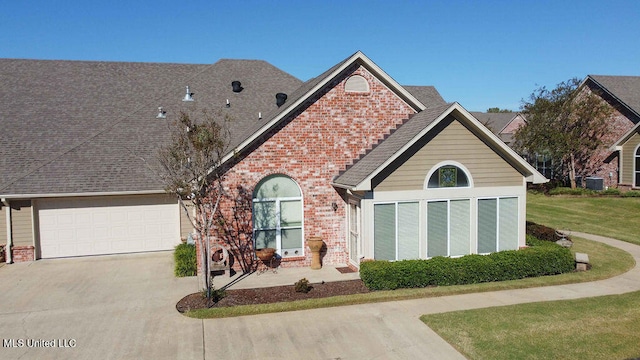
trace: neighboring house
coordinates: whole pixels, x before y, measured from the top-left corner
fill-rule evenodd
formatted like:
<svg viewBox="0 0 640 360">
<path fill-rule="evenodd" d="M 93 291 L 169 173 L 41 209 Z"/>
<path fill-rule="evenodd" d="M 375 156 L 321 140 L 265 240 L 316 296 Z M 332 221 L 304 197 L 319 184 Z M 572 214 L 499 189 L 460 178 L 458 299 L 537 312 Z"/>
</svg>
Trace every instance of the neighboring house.
<svg viewBox="0 0 640 360">
<path fill-rule="evenodd" d="M 361 258 L 404 259 L 484 253 L 525 246 L 526 183 L 544 183 L 546 179 L 457 103 L 446 104 L 433 87 L 403 87 L 359 51 L 317 77 L 304 83 L 262 61 L 223 60 L 211 65 L 198 65 L 0 60 L 0 95 L 3 150 L 0 177 L 1 210 L 8 226 L 0 230 L 0 241 L 13 245 L 14 260 L 170 249 L 192 230 L 180 216 L 177 201 L 163 193 L 163 186 L 152 170 L 157 146 L 168 141 L 167 125 L 182 109 L 197 110 L 208 108 L 233 117 L 230 153 L 225 158 L 225 186 L 230 195 L 242 188 L 252 193 L 252 240 L 256 248 L 275 247 L 284 266 L 309 266 L 311 257 L 305 239 L 319 235 L 326 244 L 323 263 L 359 265 Z M 221 204 L 224 214 L 232 212 L 228 198 Z"/>
<path fill-rule="evenodd" d="M 612 106 L 614 110 L 609 122 L 610 134 L 604 140 L 604 148 L 593 157 L 591 166 L 597 169 L 593 174 L 597 177 L 603 178 L 606 186 L 616 186 L 622 189 L 640 189 L 640 76 L 614 76 L 588 75 L 582 83 L 593 90 Z"/>
<path fill-rule="evenodd" d="M 512 147 L 513 138 L 515 132 L 518 128 L 526 123 L 524 116 L 520 113 L 495 113 L 471 112 L 471 114 L 501 139 L 506 144 Z"/>
</svg>

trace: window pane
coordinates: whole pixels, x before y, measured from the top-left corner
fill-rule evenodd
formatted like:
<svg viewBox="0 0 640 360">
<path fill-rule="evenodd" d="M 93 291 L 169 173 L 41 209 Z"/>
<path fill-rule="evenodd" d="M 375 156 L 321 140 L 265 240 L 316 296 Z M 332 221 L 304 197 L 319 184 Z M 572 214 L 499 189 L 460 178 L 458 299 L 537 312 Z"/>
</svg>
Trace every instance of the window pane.
<svg viewBox="0 0 640 360">
<path fill-rule="evenodd" d="M 637 187 L 640 186 L 640 172 L 636 172 L 635 179 L 635 184 L 633 184 Z"/>
<path fill-rule="evenodd" d="M 281 231 L 282 235 L 281 234 L 282 250 L 293 249 L 297 249 L 302 250 L 302 228 L 295 228 L 293 229 L 284 229 Z M 296 254 L 288 254 L 291 255 L 296 255 Z M 301 255 L 301 253 L 297 254 L 298 255 Z"/>
<path fill-rule="evenodd" d="M 635 161 L 635 170 L 636 172 L 640 171 L 640 156 L 636 156 Z"/>
<path fill-rule="evenodd" d="M 427 187 L 430 188 L 455 187 L 465 187 L 469 186 L 469 182 L 466 174 L 463 170 L 456 166 L 450 165 L 441 167 L 433 173 L 429 179 Z"/>
<path fill-rule="evenodd" d="M 254 229 L 276 229 L 276 219 L 275 202 L 271 201 L 267 202 L 253 202 L 253 209 Z"/>
<path fill-rule="evenodd" d="M 419 203 L 415 202 L 416 203 L 399 203 L 398 206 L 398 256 L 398 260 L 409 259 L 419 259 Z"/>
<path fill-rule="evenodd" d="M 257 249 L 268 248 L 272 248 L 277 249 L 276 238 L 276 230 L 267 230 L 265 231 L 255 231 L 255 248 Z"/>
<path fill-rule="evenodd" d="M 442 201 L 438 202 L 429 202 L 427 205 L 427 257 L 442 256 L 447 256 L 448 254 L 447 248 L 448 236 L 448 220 L 447 215 L 448 209 L 448 205 L 446 201 Z"/>
<path fill-rule="evenodd" d="M 518 198 L 501 198 L 499 202 L 499 250 L 516 250 L 518 247 Z"/>
<path fill-rule="evenodd" d="M 482 199 L 478 201 L 478 253 L 488 253 L 496 251 L 497 227 L 497 199 Z"/>
<path fill-rule="evenodd" d="M 302 203 L 299 199 L 294 201 L 284 201 L 280 202 L 281 210 L 281 226 L 285 227 L 294 226 L 302 226 Z"/>
<path fill-rule="evenodd" d="M 376 204 L 374 207 L 374 258 L 377 260 L 395 260 L 396 256 L 395 245 L 395 204 Z"/>
<path fill-rule="evenodd" d="M 281 175 L 269 176 L 257 186 L 254 192 L 254 198 L 261 199 L 270 199 L 286 197 L 300 197 L 301 195 L 300 191 L 296 183 L 288 177 Z"/>
<path fill-rule="evenodd" d="M 465 255 L 470 253 L 470 200 L 452 200 L 450 203 L 450 239 L 451 243 L 450 248 L 450 256 L 456 256 Z"/>
</svg>

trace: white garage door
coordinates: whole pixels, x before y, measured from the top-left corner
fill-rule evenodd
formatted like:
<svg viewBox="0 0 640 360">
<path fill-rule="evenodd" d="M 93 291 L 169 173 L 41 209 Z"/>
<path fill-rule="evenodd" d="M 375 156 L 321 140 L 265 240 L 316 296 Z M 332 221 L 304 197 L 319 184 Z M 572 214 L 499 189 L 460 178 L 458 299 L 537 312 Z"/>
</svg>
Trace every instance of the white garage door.
<svg viewBox="0 0 640 360">
<path fill-rule="evenodd" d="M 41 255 L 42 258 L 125 253 L 164 250 L 170 250 L 180 242 L 179 221 L 179 209 L 175 199 L 165 196 L 130 196 L 120 197 L 65 198 L 41 200 L 37 202 Z"/>
</svg>

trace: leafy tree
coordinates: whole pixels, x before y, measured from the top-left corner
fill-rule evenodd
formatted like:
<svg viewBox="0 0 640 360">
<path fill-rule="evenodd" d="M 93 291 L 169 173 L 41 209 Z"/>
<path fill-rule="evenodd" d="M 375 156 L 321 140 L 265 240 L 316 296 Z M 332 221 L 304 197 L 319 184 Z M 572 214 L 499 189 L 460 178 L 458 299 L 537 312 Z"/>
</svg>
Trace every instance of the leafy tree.
<svg viewBox="0 0 640 360">
<path fill-rule="evenodd" d="M 211 298 L 212 282 L 210 275 L 211 263 L 211 234 L 215 224 L 215 217 L 219 212 L 219 206 L 224 195 L 223 178 L 224 173 L 221 167 L 222 159 L 228 149 L 230 136 L 228 128 L 229 119 L 225 117 L 218 123 L 213 116 L 204 110 L 198 118 L 186 112 L 181 112 L 177 120 L 170 125 L 172 139 L 170 143 L 159 150 L 158 158 L 160 165 L 160 176 L 164 183 L 166 192 L 177 195 L 181 205 L 196 232 L 203 258 L 204 269 L 203 273 L 207 296 Z M 191 214 L 187 202 L 195 208 L 195 215 Z"/>
<path fill-rule="evenodd" d="M 498 107 L 494 107 L 487 109 L 486 113 L 511 113 L 514 111 L 507 109 L 501 109 Z"/>
<path fill-rule="evenodd" d="M 526 124 L 518 129 L 515 134 L 515 143 L 517 150 L 531 154 L 548 154 L 554 159 L 562 163 L 566 172 L 560 175 L 569 176 L 572 188 L 576 187 L 576 172 L 583 171 L 588 160 L 602 144 L 602 139 L 608 132 L 607 121 L 613 109 L 599 96 L 588 88 L 580 86 L 581 82 L 577 77 L 558 84 L 555 89 L 549 90 L 545 87 L 540 87 L 532 93 L 527 101 L 523 100 L 522 111 L 527 120 Z"/>
</svg>

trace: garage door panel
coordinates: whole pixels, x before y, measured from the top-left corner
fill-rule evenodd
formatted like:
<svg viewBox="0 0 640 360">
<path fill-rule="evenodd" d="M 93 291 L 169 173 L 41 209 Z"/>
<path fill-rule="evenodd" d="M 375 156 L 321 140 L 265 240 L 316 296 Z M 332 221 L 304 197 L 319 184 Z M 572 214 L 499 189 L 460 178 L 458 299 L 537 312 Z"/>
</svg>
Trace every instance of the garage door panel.
<svg viewBox="0 0 640 360">
<path fill-rule="evenodd" d="M 38 202 L 38 211 L 41 254 L 42 258 L 89 255 L 165 250 L 170 250 L 180 242 L 178 205 L 165 197 L 133 197 L 73 199 L 47 199 Z"/>
</svg>

